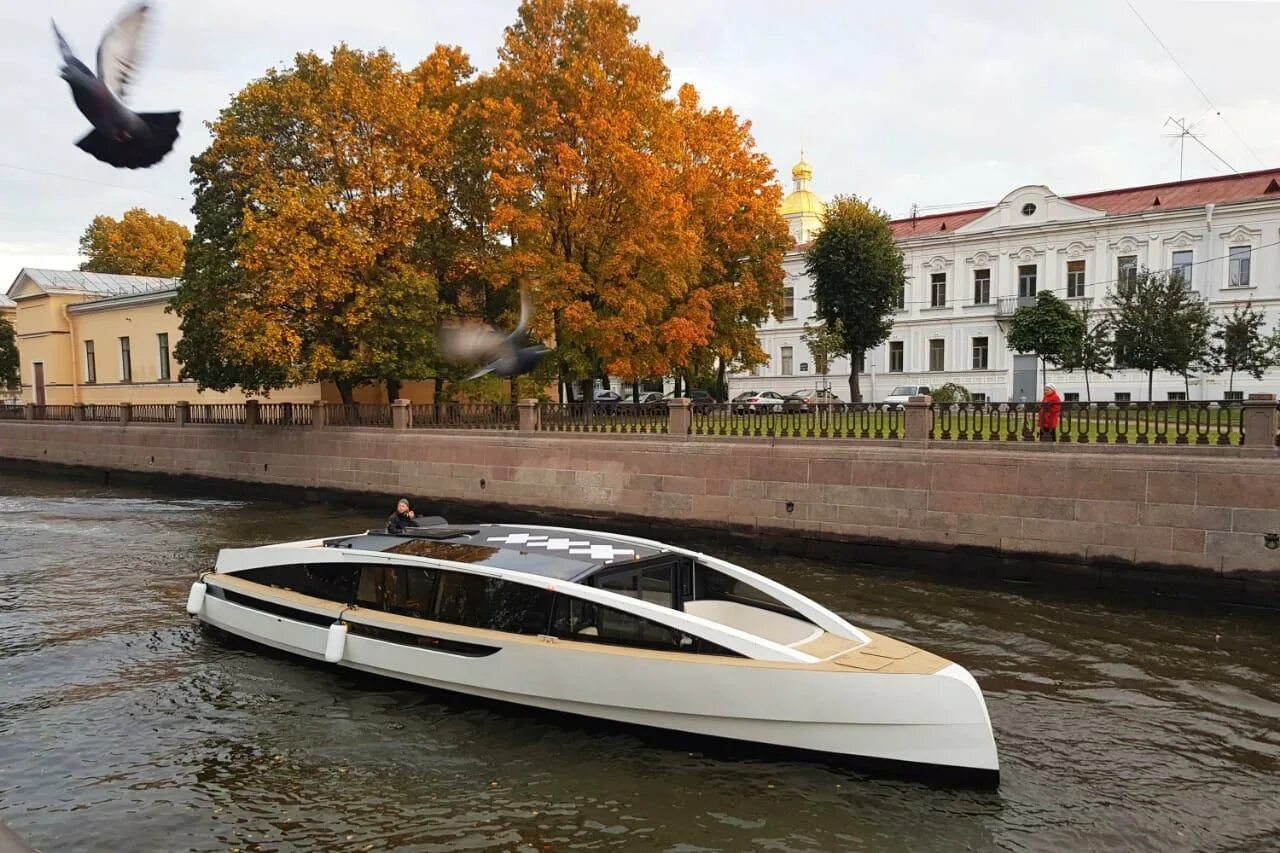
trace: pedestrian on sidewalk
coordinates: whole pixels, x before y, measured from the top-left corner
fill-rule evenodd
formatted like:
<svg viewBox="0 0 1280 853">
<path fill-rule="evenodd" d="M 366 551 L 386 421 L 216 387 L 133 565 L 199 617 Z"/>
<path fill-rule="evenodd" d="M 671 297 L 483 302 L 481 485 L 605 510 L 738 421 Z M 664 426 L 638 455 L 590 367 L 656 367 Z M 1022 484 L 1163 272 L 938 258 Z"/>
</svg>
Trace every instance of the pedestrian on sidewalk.
<svg viewBox="0 0 1280 853">
<path fill-rule="evenodd" d="M 1056 441 L 1057 431 L 1061 408 L 1061 399 L 1054 385 L 1050 383 L 1046 383 L 1039 413 L 1040 435 L 1041 440 Z"/>
</svg>

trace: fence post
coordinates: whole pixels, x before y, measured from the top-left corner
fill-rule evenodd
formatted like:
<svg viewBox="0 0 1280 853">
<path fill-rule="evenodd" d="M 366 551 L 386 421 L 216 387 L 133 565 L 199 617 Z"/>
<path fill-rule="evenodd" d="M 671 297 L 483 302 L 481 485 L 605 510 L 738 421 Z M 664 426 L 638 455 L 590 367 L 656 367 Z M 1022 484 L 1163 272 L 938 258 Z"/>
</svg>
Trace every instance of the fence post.
<svg viewBox="0 0 1280 853">
<path fill-rule="evenodd" d="M 410 402 L 408 399 L 398 398 L 391 402 L 391 421 L 393 429 L 409 429 L 412 424 Z"/>
<path fill-rule="evenodd" d="M 668 435 L 689 436 L 692 430 L 692 401 L 688 398 L 672 398 L 668 403 Z"/>
<path fill-rule="evenodd" d="M 518 402 L 518 431 L 536 431 L 540 429 L 540 416 L 541 412 L 539 400 L 534 399 L 523 399 Z"/>
<path fill-rule="evenodd" d="M 72 418 L 73 422 L 84 422 L 86 411 L 85 404 L 81 403 L 74 403 L 72 409 Z"/>
<path fill-rule="evenodd" d="M 1274 394 L 1266 393 L 1250 393 L 1242 405 L 1241 425 L 1244 434 L 1242 443 L 1252 447 L 1274 447 L 1276 432 L 1276 398 Z"/>
<path fill-rule="evenodd" d="M 923 441 L 928 439 L 932 416 L 932 397 L 927 395 L 917 395 L 909 397 L 905 405 L 904 418 L 904 440 Z"/>
<path fill-rule="evenodd" d="M 119 420 L 122 425 L 128 425 L 131 420 L 132 403 L 128 402 L 123 402 L 119 404 Z"/>
<path fill-rule="evenodd" d="M 326 404 L 322 401 L 318 400 L 312 402 L 312 428 L 323 428 L 326 424 Z"/>
<path fill-rule="evenodd" d="M 35 416 L 36 404 L 31 402 L 24 403 L 24 412 L 25 420 L 30 421 L 35 421 Z"/>
<path fill-rule="evenodd" d="M 259 425 L 259 401 L 256 399 L 248 399 L 245 403 L 245 427 L 250 428 Z"/>
<path fill-rule="evenodd" d="M 179 427 L 186 427 L 190 422 L 190 405 L 189 401 L 179 401 L 175 403 L 175 424 Z"/>
</svg>

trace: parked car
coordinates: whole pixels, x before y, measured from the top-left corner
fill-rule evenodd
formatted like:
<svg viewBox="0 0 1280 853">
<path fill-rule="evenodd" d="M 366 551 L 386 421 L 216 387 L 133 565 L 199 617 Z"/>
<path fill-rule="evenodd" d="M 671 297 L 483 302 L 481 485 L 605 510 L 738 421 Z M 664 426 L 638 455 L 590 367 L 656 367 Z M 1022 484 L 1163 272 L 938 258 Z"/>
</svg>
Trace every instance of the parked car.
<svg viewBox="0 0 1280 853">
<path fill-rule="evenodd" d="M 699 389 L 690 389 L 682 392 L 681 396 L 690 399 L 692 407 L 696 410 L 701 411 L 714 407 L 717 403 L 715 399 L 709 392 Z M 676 397 L 674 391 L 664 395 L 663 400 L 667 402 Z"/>
<path fill-rule="evenodd" d="M 784 399 L 784 410 L 791 412 L 808 412 L 817 407 L 838 404 L 842 402 L 836 394 L 829 389 L 801 389 L 788 394 Z"/>
<path fill-rule="evenodd" d="M 784 408 L 784 397 L 779 393 L 772 391 L 764 391 L 760 392 L 745 392 L 734 398 L 733 405 L 733 412 L 740 414 L 759 412 L 782 412 Z"/>
<path fill-rule="evenodd" d="M 897 386 L 884 398 L 884 403 L 900 408 L 904 406 L 910 396 L 930 395 L 930 387 L 921 385 L 905 385 L 903 386 Z"/>
<path fill-rule="evenodd" d="M 615 404 L 623 402 L 623 398 L 618 392 L 606 389 L 597 391 L 594 396 L 594 402 L 599 403 L 613 403 Z"/>
<path fill-rule="evenodd" d="M 660 392 L 645 392 L 640 394 L 638 401 L 638 405 L 645 406 L 653 406 L 664 402 L 664 395 Z M 635 404 L 634 397 L 628 396 L 625 400 L 626 403 Z"/>
</svg>

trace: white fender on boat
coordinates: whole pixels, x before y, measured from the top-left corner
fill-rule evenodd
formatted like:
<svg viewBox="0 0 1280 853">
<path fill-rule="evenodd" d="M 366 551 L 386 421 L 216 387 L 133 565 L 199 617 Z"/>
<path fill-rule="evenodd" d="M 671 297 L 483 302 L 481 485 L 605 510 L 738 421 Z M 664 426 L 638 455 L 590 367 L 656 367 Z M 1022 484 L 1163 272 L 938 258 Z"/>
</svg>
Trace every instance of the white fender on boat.
<svg viewBox="0 0 1280 853">
<path fill-rule="evenodd" d="M 201 581 L 197 581 L 192 584 L 186 607 L 188 613 L 192 615 L 198 615 L 202 610 L 207 589 L 207 585 Z"/>
<path fill-rule="evenodd" d="M 342 660 L 345 649 L 345 644 L 348 628 L 345 623 L 335 622 L 329 626 L 325 652 L 325 661 L 332 663 L 336 663 Z"/>
</svg>

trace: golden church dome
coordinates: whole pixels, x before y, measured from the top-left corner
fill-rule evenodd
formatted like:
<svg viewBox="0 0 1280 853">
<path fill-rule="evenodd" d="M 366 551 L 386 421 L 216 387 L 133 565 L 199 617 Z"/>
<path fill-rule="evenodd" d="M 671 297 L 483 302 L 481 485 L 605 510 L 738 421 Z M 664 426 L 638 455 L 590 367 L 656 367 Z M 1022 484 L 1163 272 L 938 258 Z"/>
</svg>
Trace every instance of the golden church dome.
<svg viewBox="0 0 1280 853">
<path fill-rule="evenodd" d="M 794 180 L 798 181 L 803 180 L 807 181 L 812 179 L 812 168 L 803 158 L 802 153 L 802 159 L 793 166 L 791 174 Z"/>
<path fill-rule="evenodd" d="M 820 197 L 808 188 L 813 174 L 811 166 L 805 161 L 802 149 L 800 161 L 796 163 L 791 172 L 794 182 L 794 190 L 783 199 L 779 209 L 780 214 L 784 216 L 803 215 L 822 217 L 825 213 L 825 204 Z"/>
</svg>

